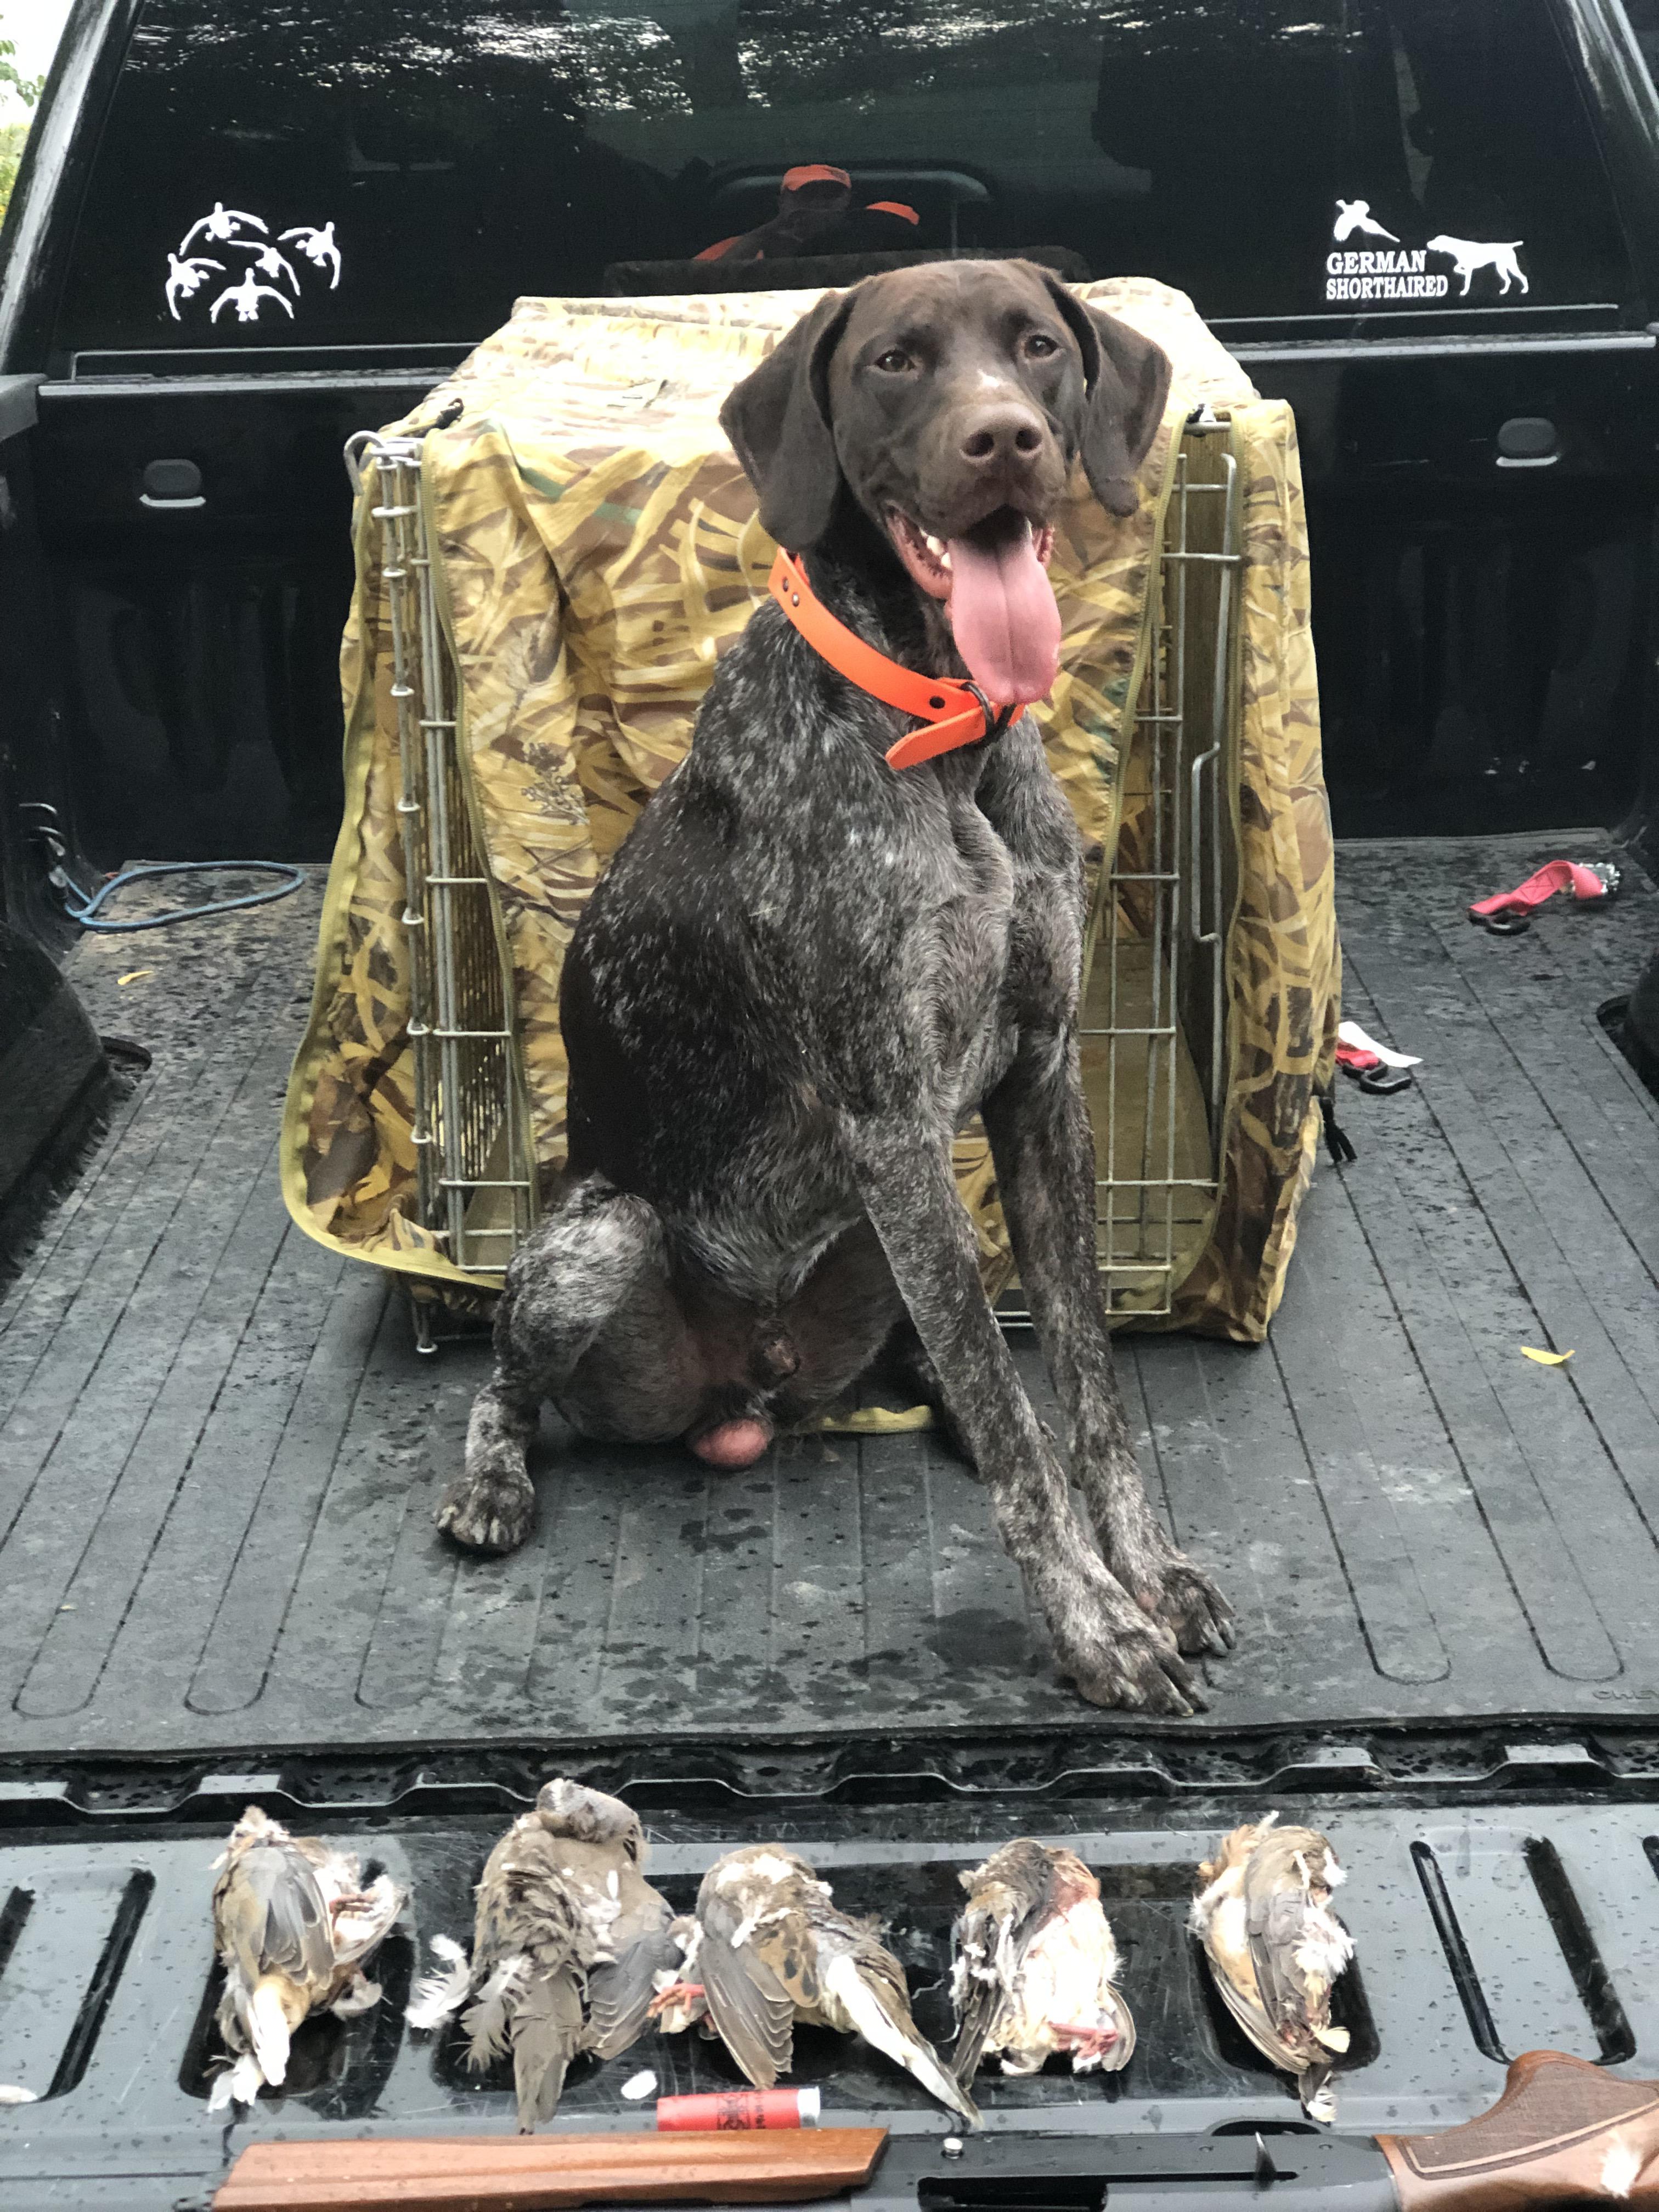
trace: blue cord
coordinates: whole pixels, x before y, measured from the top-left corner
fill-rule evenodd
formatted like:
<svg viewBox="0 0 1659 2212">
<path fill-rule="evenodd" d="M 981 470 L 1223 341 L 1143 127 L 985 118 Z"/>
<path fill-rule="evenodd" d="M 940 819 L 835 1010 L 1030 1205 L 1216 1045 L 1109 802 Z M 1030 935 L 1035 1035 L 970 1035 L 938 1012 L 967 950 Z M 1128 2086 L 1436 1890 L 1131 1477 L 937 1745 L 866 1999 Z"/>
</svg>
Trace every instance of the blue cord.
<svg viewBox="0 0 1659 2212">
<path fill-rule="evenodd" d="M 283 863 L 255 861 L 148 864 L 121 872 L 93 894 L 86 893 L 60 870 L 54 874 L 65 895 L 70 918 L 82 928 L 106 933 L 131 933 L 179 921 L 260 905 L 289 896 L 307 881 L 304 870 Z M 276 875 L 286 879 L 275 887 L 198 906 L 175 909 L 144 919 L 122 921 L 96 919 L 101 908 L 119 889 L 145 878 L 204 872 L 234 872 Z"/>
</svg>

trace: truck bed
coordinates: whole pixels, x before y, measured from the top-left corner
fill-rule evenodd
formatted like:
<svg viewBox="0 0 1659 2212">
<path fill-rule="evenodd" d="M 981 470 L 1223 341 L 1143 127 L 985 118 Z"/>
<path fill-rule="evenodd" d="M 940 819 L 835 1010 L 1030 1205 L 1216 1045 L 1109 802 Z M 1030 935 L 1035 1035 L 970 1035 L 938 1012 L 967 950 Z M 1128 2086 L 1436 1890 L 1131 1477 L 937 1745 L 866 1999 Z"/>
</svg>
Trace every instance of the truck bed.
<svg viewBox="0 0 1659 2212">
<path fill-rule="evenodd" d="M 1130 1756 L 1136 1723 L 1087 1710 L 1058 1685 L 975 1480 L 933 1434 L 788 1440 L 747 1474 L 713 1474 L 681 1452 L 574 1443 L 548 1415 L 539 1452 L 540 1528 L 513 1559 L 464 1558 L 431 1525 L 489 1352 L 481 1339 L 417 1356 L 403 1296 L 375 1271 L 336 1260 L 288 1223 L 276 1184 L 275 1141 L 287 1067 L 306 1008 L 320 883 L 295 899 L 218 921 L 80 944 L 70 968 L 101 1030 L 138 1036 L 156 1058 L 0 1308 L 0 1758 L 34 1774 L 95 1762 L 295 1753 L 611 1747 L 644 1773 L 713 1766 L 733 1741 L 796 1764 L 1040 1756 L 1091 1769 Z M 1207 1669 L 1209 1709 L 1186 1734 L 1582 1718 L 1628 1724 L 1659 1712 L 1659 1109 L 1596 1018 L 1659 939 L 1659 892 L 1635 869 L 1606 908 L 1550 906 L 1519 939 L 1471 928 L 1463 906 L 1556 855 L 1607 856 L 1600 832 L 1343 846 L 1338 865 L 1349 1013 L 1424 1061 L 1415 1089 L 1383 1099 L 1342 1085 L 1338 1109 L 1359 1158 L 1316 1176 L 1283 1309 L 1261 1350 L 1141 1334 L 1117 1340 L 1143 1462 L 1182 1541 L 1214 1568 L 1239 1611 L 1238 1650 Z M 1562 1368 L 1529 1363 L 1522 1345 L 1572 1352 Z"/>
</svg>

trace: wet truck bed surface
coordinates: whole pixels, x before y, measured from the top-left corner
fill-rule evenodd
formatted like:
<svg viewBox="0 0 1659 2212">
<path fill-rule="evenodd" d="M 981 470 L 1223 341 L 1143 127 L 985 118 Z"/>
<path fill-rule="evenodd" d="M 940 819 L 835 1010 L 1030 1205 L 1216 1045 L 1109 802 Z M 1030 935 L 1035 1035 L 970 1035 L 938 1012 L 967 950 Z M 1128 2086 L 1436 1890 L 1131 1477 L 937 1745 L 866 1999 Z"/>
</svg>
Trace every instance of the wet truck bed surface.
<svg viewBox="0 0 1659 2212">
<path fill-rule="evenodd" d="M 0 1306 L 0 1756 L 27 1763 L 349 1747 L 649 1746 L 670 1762 L 735 1738 L 836 1761 L 860 1740 L 957 1748 L 1025 1734 L 1120 1747 L 1135 1731 L 1061 1690 L 975 1478 L 934 1433 L 786 1440 L 744 1474 L 713 1473 L 681 1451 L 576 1443 L 548 1413 L 537 1459 L 541 1523 L 527 1547 L 503 1561 L 460 1555 L 432 1526 L 489 1354 L 482 1338 L 417 1356 L 403 1297 L 380 1273 L 326 1254 L 288 1222 L 277 1187 L 275 1144 L 286 1069 L 307 1004 L 319 884 L 295 900 L 143 938 L 82 941 L 70 964 L 100 1030 L 139 1036 L 156 1058 Z M 1659 1713 L 1659 1109 L 1596 1018 L 1659 940 L 1659 894 L 1637 869 L 1606 908 L 1547 907 L 1524 938 L 1492 938 L 1465 920 L 1465 904 L 1561 852 L 1598 858 L 1606 842 L 1563 836 L 1346 845 L 1338 866 L 1349 1014 L 1424 1062 L 1414 1089 L 1385 1099 L 1340 1085 L 1337 1107 L 1359 1158 L 1315 1177 L 1283 1307 L 1262 1349 L 1145 1335 L 1116 1340 L 1143 1463 L 1181 1541 L 1214 1569 L 1240 1614 L 1237 1652 L 1208 1668 L 1206 1732 L 1553 1717 L 1613 1723 Z M 1573 1352 L 1563 1368 L 1528 1362 L 1522 1345 Z M 1046 1399 L 1034 1346 L 1016 1335 L 1019 1358 Z"/>
</svg>

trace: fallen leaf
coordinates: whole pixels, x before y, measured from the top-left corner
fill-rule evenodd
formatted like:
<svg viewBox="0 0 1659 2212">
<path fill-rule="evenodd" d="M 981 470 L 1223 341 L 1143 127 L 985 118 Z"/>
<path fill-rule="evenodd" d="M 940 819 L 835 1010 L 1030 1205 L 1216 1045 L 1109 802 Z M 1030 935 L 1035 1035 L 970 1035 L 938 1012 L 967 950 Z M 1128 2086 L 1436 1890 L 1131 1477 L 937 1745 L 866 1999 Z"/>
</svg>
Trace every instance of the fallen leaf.
<svg viewBox="0 0 1659 2212">
<path fill-rule="evenodd" d="M 1562 1353 L 1522 1345 L 1520 1348 L 1523 1355 L 1537 1364 L 1547 1366 L 1559 1366 L 1575 1356 L 1572 1349 Z"/>
<path fill-rule="evenodd" d="M 129 971 L 117 977 L 118 988 L 124 988 L 139 980 L 153 975 L 155 971 L 151 968 L 143 968 Z"/>
</svg>

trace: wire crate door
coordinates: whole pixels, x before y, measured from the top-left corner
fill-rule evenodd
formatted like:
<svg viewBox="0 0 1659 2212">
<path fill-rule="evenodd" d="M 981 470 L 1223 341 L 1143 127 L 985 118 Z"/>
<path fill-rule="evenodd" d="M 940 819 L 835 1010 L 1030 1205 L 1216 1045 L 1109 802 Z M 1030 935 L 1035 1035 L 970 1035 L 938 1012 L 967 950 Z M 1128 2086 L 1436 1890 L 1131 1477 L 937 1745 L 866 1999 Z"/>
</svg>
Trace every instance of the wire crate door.
<svg viewBox="0 0 1659 2212">
<path fill-rule="evenodd" d="M 1110 1311 L 1126 1317 L 1169 1316 L 1176 1293 L 1202 1252 L 1214 1218 L 1227 1066 L 1225 951 L 1236 889 L 1234 673 L 1240 559 L 1238 467 L 1227 422 L 1200 418 L 1188 427 L 1177 453 L 1152 605 L 1150 647 L 1123 786 L 1119 831 L 1109 868 L 1103 871 L 1090 923 L 1081 1025 L 1081 1057 L 1097 1149 L 1097 1249 Z"/>
<path fill-rule="evenodd" d="M 414 1050 L 417 1218 L 458 1267 L 485 1277 L 500 1275 L 534 1217 L 535 1179 L 515 1034 L 515 993 L 461 751 L 459 672 L 441 616 L 422 501 L 419 440 L 368 441 L 366 459 L 379 471 L 380 524 L 390 616 L 401 781 L 398 806 L 404 864 L 404 924 L 410 945 L 410 1036 Z"/>
</svg>

